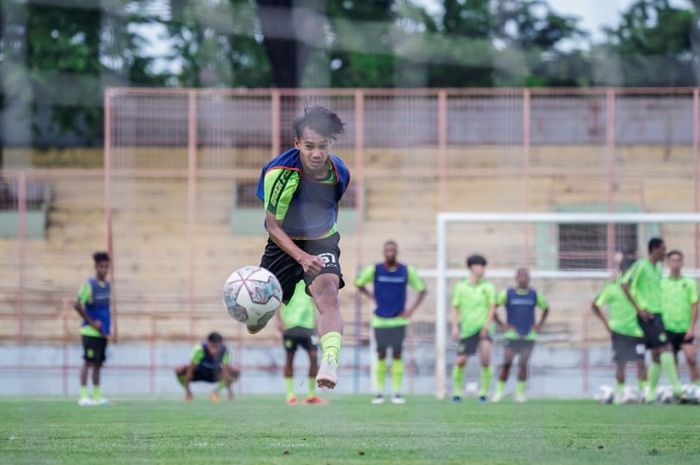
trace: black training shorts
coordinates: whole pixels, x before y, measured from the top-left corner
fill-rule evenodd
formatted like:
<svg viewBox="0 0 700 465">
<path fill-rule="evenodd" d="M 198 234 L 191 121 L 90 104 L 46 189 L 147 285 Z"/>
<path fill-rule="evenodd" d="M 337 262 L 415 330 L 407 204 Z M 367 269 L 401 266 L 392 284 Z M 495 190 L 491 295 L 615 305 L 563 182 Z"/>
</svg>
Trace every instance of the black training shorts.
<svg viewBox="0 0 700 465">
<path fill-rule="evenodd" d="M 665 330 L 662 319 L 661 314 L 651 314 L 652 316 L 649 320 L 645 320 L 638 316 L 638 322 L 644 334 L 644 341 L 647 348 L 652 349 L 662 347 L 669 343 L 668 337 Z"/>
<path fill-rule="evenodd" d="M 480 333 L 478 333 L 466 338 L 462 338 L 459 342 L 457 352 L 458 355 L 474 355 L 478 349 L 481 338 Z M 486 339 L 490 341 L 491 339 L 490 335 L 486 335 Z"/>
<path fill-rule="evenodd" d="M 295 327 L 287 330 L 283 333 L 283 344 L 286 352 L 291 353 L 295 353 L 298 347 L 302 347 L 307 352 L 314 352 L 318 350 L 318 339 L 316 335 L 315 330 L 306 328 Z"/>
<path fill-rule="evenodd" d="M 686 344 L 693 344 L 694 340 L 694 336 L 688 339 L 685 338 L 686 333 L 679 333 L 668 331 L 666 332 L 669 342 L 671 343 L 674 353 L 678 353 L 682 350 L 682 346 Z"/>
<path fill-rule="evenodd" d="M 401 326 L 384 328 L 374 328 L 376 347 L 377 352 L 384 353 L 386 352 L 388 348 L 391 348 L 393 354 L 401 353 L 406 332 L 406 325 Z"/>
<path fill-rule="evenodd" d="M 201 365 L 197 365 L 194 371 L 193 375 L 192 382 L 199 382 L 197 381 L 212 383 L 218 382 L 221 378 L 221 369 L 215 369 Z"/>
<path fill-rule="evenodd" d="M 521 353 L 526 350 L 532 351 L 534 346 L 535 342 L 534 340 L 521 338 L 517 339 L 511 339 L 505 338 L 505 347 L 511 350 L 516 353 Z"/>
<path fill-rule="evenodd" d="M 107 339 L 108 338 L 82 335 L 83 355 L 83 360 L 91 362 L 101 364 L 105 362 L 106 358 Z"/>
<path fill-rule="evenodd" d="M 296 285 L 303 278 L 305 282 L 308 295 L 308 286 L 312 283 L 314 278 L 304 274 L 302 266 L 298 264 L 296 260 L 283 251 L 279 246 L 269 238 L 259 265 L 275 275 L 280 283 L 283 291 L 283 303 L 288 303 L 293 296 Z M 339 261 L 340 253 L 339 245 L 340 235 L 336 233 L 326 238 L 310 240 L 294 240 L 295 244 L 308 254 L 321 257 L 325 264 L 320 274 L 333 273 L 339 277 L 339 289 L 345 286 Z"/>
<path fill-rule="evenodd" d="M 639 360 L 644 360 L 646 348 L 644 339 L 612 332 L 611 340 L 612 338 L 613 361 L 619 364 Z"/>
</svg>

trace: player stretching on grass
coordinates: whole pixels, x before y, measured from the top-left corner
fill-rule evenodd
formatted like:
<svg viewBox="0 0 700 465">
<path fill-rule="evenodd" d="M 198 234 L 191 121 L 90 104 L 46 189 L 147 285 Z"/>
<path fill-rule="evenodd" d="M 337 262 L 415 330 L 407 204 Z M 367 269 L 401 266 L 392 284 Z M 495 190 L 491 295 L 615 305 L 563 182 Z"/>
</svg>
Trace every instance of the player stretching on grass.
<svg viewBox="0 0 700 465">
<path fill-rule="evenodd" d="M 657 386 L 662 369 L 672 384 L 674 396 L 678 398 L 682 395 L 682 389 L 671 347 L 661 316 L 663 310 L 662 291 L 661 287 L 662 275 L 661 265 L 665 257 L 666 246 L 663 240 L 659 238 L 652 238 L 648 244 L 648 258 L 637 260 L 623 278 L 622 288 L 637 312 L 638 322 L 643 331 L 646 346 L 652 353 L 652 362 L 648 371 L 649 386 L 646 401 L 652 403 L 655 399 Z"/>
<path fill-rule="evenodd" d="M 340 310 L 339 291 L 344 285 L 340 264 L 339 236 L 336 224 L 339 203 L 349 184 L 350 174 L 342 159 L 330 153 L 331 145 L 336 136 L 342 133 L 344 124 L 336 114 L 323 107 L 317 106 L 305 110 L 304 115 L 293 121 L 294 147 L 276 157 L 263 168 L 258 185 L 257 196 L 264 202 L 266 227 L 269 237 L 260 265 L 270 271 L 278 278 L 283 290 L 283 303 L 289 303 L 299 279 L 305 280 L 307 294 L 311 295 L 319 312 L 318 327 L 323 354 L 316 380 L 318 387 L 334 388 L 337 382 L 337 367 L 342 340 L 343 322 Z M 249 332 L 256 333 L 266 325 L 264 321 L 261 326 L 248 328 Z"/>
<path fill-rule="evenodd" d="M 410 318 L 421 303 L 427 293 L 425 284 L 413 268 L 397 261 L 398 247 L 395 241 L 386 241 L 383 248 L 384 262 L 369 266 L 362 271 L 355 281 L 360 293 L 374 300 L 377 306 L 372 317 L 371 324 L 374 329 L 377 348 L 377 363 L 376 367 L 377 387 L 378 393 L 371 403 L 376 404 L 384 403 L 384 393 L 387 368 L 386 359 L 387 349 L 392 348 L 392 386 L 393 390 L 392 403 L 401 404 L 406 402 L 400 394 L 404 368 L 404 364 L 401 358 L 406 329 Z M 407 309 L 406 304 L 408 285 L 419 294 Z M 364 286 L 373 282 L 373 294 Z"/>
<path fill-rule="evenodd" d="M 95 268 L 95 277 L 89 278 L 81 285 L 74 308 L 82 318 L 82 322 L 80 331 L 84 353 L 83 354 L 84 363 L 80 372 L 80 406 L 104 405 L 109 402 L 101 396 L 100 375 L 102 366 L 106 359 L 106 349 L 110 333 L 111 319 L 110 308 L 111 286 L 107 279 L 110 263 L 110 256 L 105 252 L 96 252 L 93 256 Z M 91 399 L 88 395 L 87 381 L 90 369 L 92 373 L 93 395 Z"/>
<path fill-rule="evenodd" d="M 636 362 L 639 393 L 645 393 L 647 383 L 647 375 L 645 363 L 645 348 L 642 330 L 638 323 L 636 311 L 625 294 L 621 286 L 622 277 L 632 264 L 633 259 L 625 258 L 620 262 L 619 271 L 614 281 L 607 284 L 596 298 L 591 307 L 593 312 L 603 323 L 605 327 L 611 335 L 612 341 L 613 360 L 616 366 L 616 376 L 615 403 L 621 403 L 621 398 L 625 383 L 625 367 L 628 362 Z M 604 305 L 608 307 L 609 317 L 608 319 L 603 315 L 601 309 Z"/>
<path fill-rule="evenodd" d="M 301 346 L 309 355 L 309 378 L 307 395 L 304 401 L 305 404 L 326 404 L 327 401 L 320 399 L 316 394 L 316 377 L 318 370 L 316 324 L 316 310 L 312 298 L 306 294 L 304 281 L 300 280 L 296 287 L 292 298 L 287 305 L 283 305 L 276 315 L 277 327 L 282 334 L 286 357 L 284 372 L 284 379 L 287 396 L 287 404 L 292 405 L 297 405 L 298 401 L 294 388 L 294 383 L 293 379 L 294 373 L 293 363 L 297 347 Z"/>
<path fill-rule="evenodd" d="M 461 402 L 461 394 L 464 384 L 464 373 L 468 357 L 475 354 L 478 348 L 480 352 L 481 362 L 481 383 L 479 395 L 480 402 L 486 402 L 492 375 L 492 370 L 490 364 L 490 356 L 492 345 L 490 330 L 495 310 L 496 294 L 495 287 L 483 278 L 487 261 L 483 256 L 473 255 L 467 258 L 466 264 L 470 272 L 470 277 L 457 283 L 454 288 L 452 302 L 453 309 L 451 326 L 453 339 L 459 341 L 456 360 L 452 371 L 453 385 L 453 402 Z"/>
<path fill-rule="evenodd" d="M 663 306 L 662 319 L 678 365 L 677 355 L 680 351 L 684 353 L 690 373 L 691 382 L 696 385 L 700 385 L 700 377 L 698 373 L 694 332 L 698 317 L 698 293 L 696 281 L 681 274 L 683 263 L 683 253 L 677 250 L 673 250 L 667 254 L 667 261 L 671 275 L 662 280 L 662 290 Z"/>
<path fill-rule="evenodd" d="M 216 387 L 210 394 L 211 400 L 217 404 L 220 400 L 219 391 L 224 388 L 227 390 L 228 399 L 233 400 L 232 384 L 239 378 L 240 372 L 230 364 L 230 354 L 223 342 L 222 336 L 216 332 L 212 332 L 208 336 L 206 341 L 196 344 L 193 348 L 189 364 L 177 367 L 174 371 L 178 381 L 185 390 L 185 400 L 192 400 L 193 396 L 190 387 L 190 382 L 198 382 L 217 383 Z"/>
<path fill-rule="evenodd" d="M 495 392 L 492 401 L 497 402 L 502 399 L 509 374 L 515 356 L 519 354 L 518 370 L 515 397 L 515 402 L 522 403 L 526 401 L 525 391 L 528 374 L 528 365 L 537 335 L 540 331 L 549 313 L 549 305 L 543 295 L 530 287 L 530 277 L 528 269 L 522 268 L 516 271 L 516 287 L 500 292 L 497 299 L 497 305 L 505 305 L 507 318 L 505 324 L 495 314 L 495 320 L 504 331 L 505 343 L 504 360 Z M 543 310 L 540 319 L 536 322 L 536 308 Z"/>
</svg>

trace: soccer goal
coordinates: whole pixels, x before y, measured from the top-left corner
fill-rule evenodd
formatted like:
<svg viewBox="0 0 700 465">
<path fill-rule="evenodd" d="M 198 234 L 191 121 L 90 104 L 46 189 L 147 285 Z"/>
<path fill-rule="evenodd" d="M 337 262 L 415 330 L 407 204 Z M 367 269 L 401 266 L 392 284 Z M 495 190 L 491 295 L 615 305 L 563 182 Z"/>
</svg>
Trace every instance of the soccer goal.
<svg viewBox="0 0 700 465">
<path fill-rule="evenodd" d="M 436 268 L 432 277 L 436 279 L 435 393 L 438 398 L 445 398 L 446 388 L 448 351 L 451 347 L 448 337 L 448 319 L 452 284 L 470 275 L 465 265 L 465 258 L 474 252 L 484 255 L 488 261 L 486 276 L 500 290 L 512 285 L 516 268 L 529 267 L 533 286 L 547 295 L 552 310 L 549 321 L 556 322 L 549 327 L 562 330 L 561 346 L 574 346 L 588 336 L 580 332 L 580 316 L 589 311 L 591 300 L 611 276 L 622 255 L 645 257 L 647 240 L 656 236 L 663 237 L 669 250 L 681 250 L 685 257 L 684 275 L 698 276 L 700 253 L 699 233 L 700 213 L 600 213 L 579 211 L 552 213 L 439 213 L 436 217 Z M 492 366 L 498 366 L 498 360 L 491 360 Z"/>
</svg>

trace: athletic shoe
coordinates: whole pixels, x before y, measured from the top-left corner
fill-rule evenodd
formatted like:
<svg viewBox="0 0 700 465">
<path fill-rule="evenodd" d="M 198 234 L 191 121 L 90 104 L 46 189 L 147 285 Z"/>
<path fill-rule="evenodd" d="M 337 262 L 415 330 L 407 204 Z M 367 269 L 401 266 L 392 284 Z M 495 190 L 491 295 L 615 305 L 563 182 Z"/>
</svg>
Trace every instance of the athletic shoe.
<svg viewBox="0 0 700 465">
<path fill-rule="evenodd" d="M 460 403 L 461 401 L 461 397 L 456 395 L 452 397 L 452 402 L 455 403 Z"/>
<path fill-rule="evenodd" d="M 500 393 L 495 393 L 492 398 L 491 401 L 491 402 L 495 403 L 499 402 L 503 399 L 503 395 Z"/>
<path fill-rule="evenodd" d="M 479 402 L 482 403 L 486 403 L 487 401 L 487 397 L 485 395 L 481 395 L 480 397 L 479 395 Z"/>
<path fill-rule="evenodd" d="M 328 401 L 320 398 L 319 397 L 314 395 L 315 396 L 308 397 L 304 400 L 304 404 L 319 405 L 324 405 L 328 404 Z"/>
<path fill-rule="evenodd" d="M 291 406 L 294 406 L 298 404 L 298 398 L 295 396 L 291 396 L 287 398 L 287 404 Z"/>
<path fill-rule="evenodd" d="M 96 405 L 103 406 L 109 405 L 110 403 L 111 402 L 107 399 L 105 398 L 101 398 L 97 401 L 94 401 Z"/>
<path fill-rule="evenodd" d="M 329 358 L 324 358 L 321 362 L 316 378 L 317 385 L 319 388 L 323 388 L 334 389 L 337 383 L 337 361 L 333 360 Z"/>
<path fill-rule="evenodd" d="M 78 405 L 82 407 L 94 406 L 98 404 L 93 400 L 89 398 L 80 398 L 78 402 Z"/>
<path fill-rule="evenodd" d="M 209 396 L 212 402 L 218 404 L 220 401 L 220 396 L 218 391 L 212 391 Z"/>
<path fill-rule="evenodd" d="M 374 405 L 379 405 L 384 403 L 385 402 L 385 398 L 384 395 L 380 394 L 378 394 L 372 399 L 371 403 Z"/>
<path fill-rule="evenodd" d="M 526 396 L 523 394 L 516 394 L 515 397 L 515 402 L 518 403 L 525 403 L 527 400 Z"/>
<path fill-rule="evenodd" d="M 394 394 L 391 399 L 391 402 L 394 404 L 405 404 L 406 402 L 406 400 L 399 394 Z"/>
</svg>

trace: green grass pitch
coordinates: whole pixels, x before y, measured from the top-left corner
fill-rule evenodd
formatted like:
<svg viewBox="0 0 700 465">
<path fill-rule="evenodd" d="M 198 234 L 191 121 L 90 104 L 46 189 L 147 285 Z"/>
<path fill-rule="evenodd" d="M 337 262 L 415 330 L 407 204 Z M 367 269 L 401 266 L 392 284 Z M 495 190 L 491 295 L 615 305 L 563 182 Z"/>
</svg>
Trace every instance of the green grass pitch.
<svg viewBox="0 0 700 465">
<path fill-rule="evenodd" d="M 74 400 L 46 400 L 10 399 L 0 400 L 0 464 L 45 464 L 255 464 L 485 464 L 700 464 L 700 406 L 602 406 L 590 401 L 534 401 L 521 405 L 510 402 L 480 405 L 472 399 L 457 405 L 427 397 L 409 397 L 406 405 L 370 405 L 368 396 L 331 397 L 331 405 L 288 407 L 281 397 L 245 396 L 234 402 L 215 405 L 202 398 L 189 403 L 173 400 L 118 400 L 108 407 L 79 408 Z"/>
</svg>

